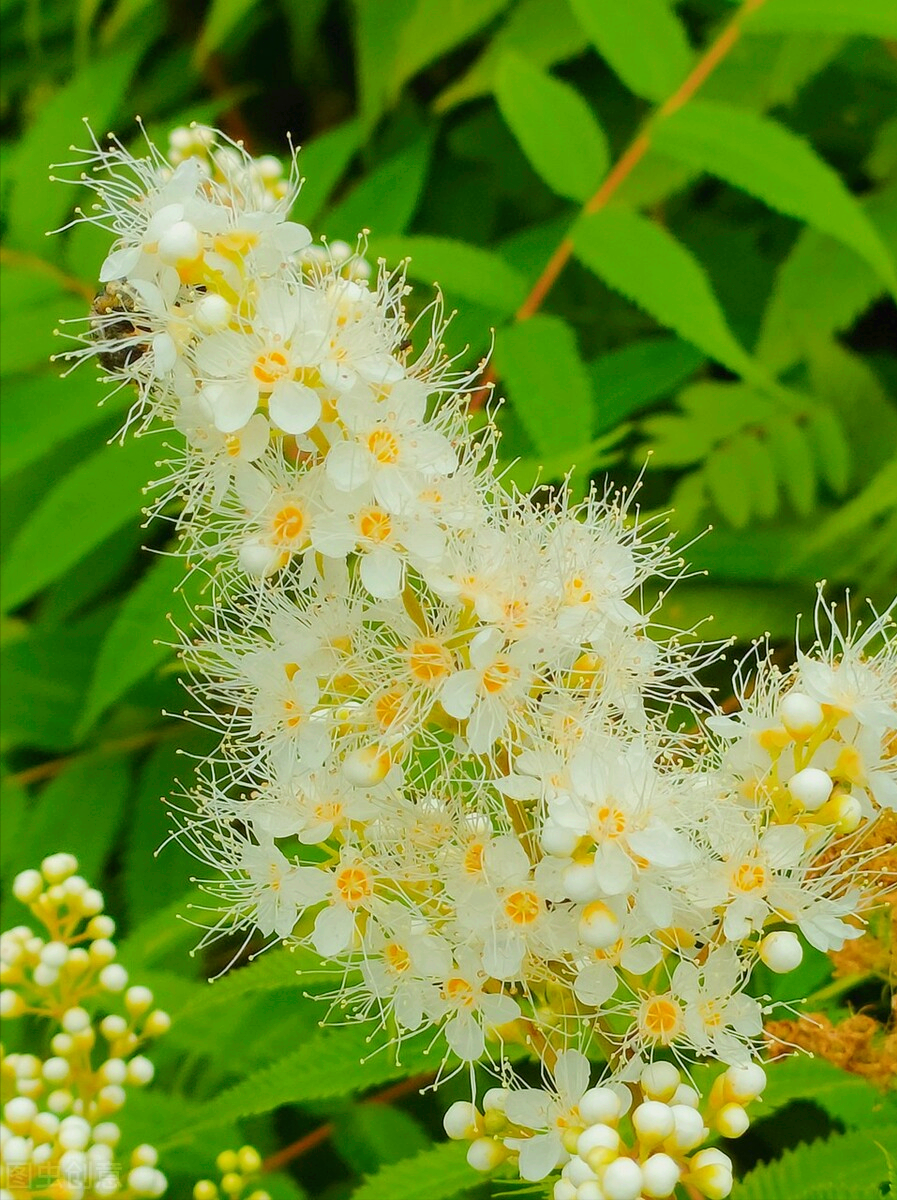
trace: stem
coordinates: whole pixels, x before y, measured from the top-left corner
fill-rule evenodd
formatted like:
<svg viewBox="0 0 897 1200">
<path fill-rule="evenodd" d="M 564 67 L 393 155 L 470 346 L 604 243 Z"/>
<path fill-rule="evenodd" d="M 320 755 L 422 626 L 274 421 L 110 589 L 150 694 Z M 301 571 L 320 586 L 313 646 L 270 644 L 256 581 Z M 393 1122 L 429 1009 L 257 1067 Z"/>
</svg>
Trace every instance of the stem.
<svg viewBox="0 0 897 1200">
<path fill-rule="evenodd" d="M 95 299 L 96 288 L 90 284 L 69 275 L 51 263 L 37 255 L 12 249 L 2 245 L 0 249 L 0 262 L 13 267 L 21 267 L 28 270 L 33 270 L 51 277 L 65 289 L 85 299 L 90 303 Z"/>
<path fill-rule="evenodd" d="M 326 1122 L 301 1138 L 268 1157 L 263 1163 L 262 1172 L 268 1173 L 278 1170 L 287 1163 L 295 1160 L 330 1138 L 335 1130 L 335 1122 Z M 436 1072 L 425 1072 L 393 1084 L 362 1101 L 365 1104 L 386 1104 L 420 1089 L 433 1080 Z"/>
<path fill-rule="evenodd" d="M 584 205 L 581 215 L 592 215 L 605 207 L 651 147 L 654 128 L 686 104 L 695 94 L 732 49 L 741 36 L 745 19 L 763 5 L 767 0 L 743 0 L 742 4 L 716 39 L 706 50 L 682 84 L 650 115 L 605 178 L 596 192 Z M 515 314 L 514 321 L 526 321 L 539 310 L 573 253 L 574 241 L 566 235 L 554 252 L 528 295 Z M 487 401 L 498 376 L 491 365 L 484 375 L 480 387 L 470 395 L 470 409 L 477 410 Z"/>
<path fill-rule="evenodd" d="M 10 782 L 18 786 L 25 786 L 53 777 L 73 763 L 93 756 L 110 755 L 120 752 L 139 749 L 176 736 L 180 733 L 180 727 L 174 723 L 124 738 L 109 741 L 84 751 L 49 760 L 9 776 Z"/>
<path fill-rule="evenodd" d="M 835 980 L 806 998 L 804 1006 L 827 1002 L 840 996 L 860 986 L 877 978 L 875 972 L 855 973 Z"/>
</svg>

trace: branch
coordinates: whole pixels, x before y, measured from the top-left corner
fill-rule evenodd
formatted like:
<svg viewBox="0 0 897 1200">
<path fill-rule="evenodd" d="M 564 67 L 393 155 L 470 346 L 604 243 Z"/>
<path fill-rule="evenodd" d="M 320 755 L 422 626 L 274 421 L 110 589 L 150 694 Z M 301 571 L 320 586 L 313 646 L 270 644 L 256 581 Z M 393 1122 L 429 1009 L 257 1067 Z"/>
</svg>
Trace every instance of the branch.
<svg viewBox="0 0 897 1200">
<path fill-rule="evenodd" d="M 651 113 L 634 138 L 611 169 L 594 195 L 584 205 L 581 215 L 590 215 L 603 210 L 651 147 L 654 128 L 685 105 L 690 100 L 729 53 L 742 35 L 744 20 L 762 6 L 767 0 L 743 0 L 742 4 L 714 42 L 709 46 L 681 85 L 657 110 Z M 574 245 L 572 238 L 566 236 L 557 247 L 528 295 L 515 314 L 514 321 L 526 321 L 539 310 L 573 253 Z M 496 371 L 491 365 L 484 375 L 482 384 L 470 397 L 470 408 L 473 412 L 486 402 L 497 379 Z"/>
</svg>

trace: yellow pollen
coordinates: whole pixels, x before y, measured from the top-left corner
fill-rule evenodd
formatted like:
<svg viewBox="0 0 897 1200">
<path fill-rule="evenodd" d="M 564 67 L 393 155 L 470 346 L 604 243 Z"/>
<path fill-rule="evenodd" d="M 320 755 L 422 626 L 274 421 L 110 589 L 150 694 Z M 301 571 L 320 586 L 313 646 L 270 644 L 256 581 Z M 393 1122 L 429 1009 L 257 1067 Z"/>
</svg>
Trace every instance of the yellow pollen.
<svg viewBox="0 0 897 1200">
<path fill-rule="evenodd" d="M 397 943 L 389 943 L 384 948 L 383 954 L 387 965 L 395 974 L 402 974 L 410 968 L 411 964 L 411 958 L 406 948 Z"/>
<path fill-rule="evenodd" d="M 271 388 L 279 381 L 291 373 L 287 357 L 280 351 L 275 350 L 264 353 L 258 356 L 252 368 L 252 373 L 259 384 L 266 388 Z"/>
<path fill-rule="evenodd" d="M 566 581 L 564 590 L 566 602 L 571 605 L 576 604 L 589 604 L 593 599 L 593 594 L 589 589 L 584 579 L 581 576 L 577 575 Z"/>
<path fill-rule="evenodd" d="M 498 694 L 510 684 L 519 678 L 519 671 L 515 668 L 506 659 L 498 658 L 482 673 L 482 686 L 484 691 L 491 695 Z"/>
<path fill-rule="evenodd" d="M 382 510 L 373 507 L 362 509 L 358 515 L 358 527 L 362 536 L 372 541 L 380 543 L 387 541 L 392 534 L 392 523 L 389 514 Z"/>
<path fill-rule="evenodd" d="M 738 891 L 745 893 L 765 891 L 767 884 L 767 873 L 765 867 L 754 860 L 746 860 L 740 864 L 733 870 L 731 878 L 733 887 Z"/>
<path fill-rule="evenodd" d="M 681 1009 L 671 998 L 663 996 L 655 996 L 647 1002 L 643 1010 L 642 1025 L 646 1033 L 653 1039 L 664 1044 L 669 1044 L 679 1030 L 682 1018 Z"/>
<path fill-rule="evenodd" d="M 284 701 L 283 707 L 285 715 L 285 724 L 290 728 L 295 728 L 303 721 L 303 713 L 297 704 L 291 698 Z"/>
<path fill-rule="evenodd" d="M 323 800 L 313 808 L 313 813 L 316 819 L 322 822 L 331 822 L 335 824 L 339 822 L 343 815 L 344 811 L 344 807 L 342 803 L 336 800 Z"/>
<path fill-rule="evenodd" d="M 239 456 L 241 448 L 241 439 L 235 434 L 229 434 L 224 438 L 225 448 L 227 455 L 234 458 Z"/>
<path fill-rule="evenodd" d="M 360 865 L 353 865 L 345 868 L 338 873 L 335 880 L 336 891 L 345 904 L 350 907 L 356 907 L 372 894 L 372 886 L 370 877 L 367 871 Z"/>
<path fill-rule="evenodd" d="M 433 686 L 445 679 L 451 673 L 452 665 L 451 655 L 441 643 L 432 639 L 426 639 L 413 642 L 409 652 L 409 669 L 413 678 L 426 686 Z"/>
<path fill-rule="evenodd" d="M 294 543 L 302 537 L 306 530 L 306 516 L 302 509 L 295 503 L 288 503 L 274 514 L 271 521 L 272 534 L 276 543 Z"/>
<path fill-rule="evenodd" d="M 452 977 L 445 982 L 442 992 L 443 998 L 468 1008 L 473 1007 L 475 1002 L 475 990 L 468 981 L 460 977 Z"/>
<path fill-rule="evenodd" d="M 513 626 L 522 627 L 526 625 L 529 606 L 525 600 L 509 600 L 504 605 L 504 615 L 507 622 Z"/>
<path fill-rule="evenodd" d="M 400 454 L 400 445 L 398 439 L 389 429 L 377 428 L 370 433 L 367 438 L 367 447 L 372 456 L 380 463 L 386 465 L 393 464 L 398 461 Z"/>
<path fill-rule="evenodd" d="M 541 911 L 541 904 L 538 894 L 533 891 L 521 889 L 508 894 L 504 899 L 503 906 L 505 914 L 512 923 L 521 926 L 530 925 L 538 919 Z"/>
<path fill-rule="evenodd" d="M 769 753 L 783 750 L 793 740 L 791 735 L 785 728 L 772 728 L 761 731 L 757 736 L 757 740 L 761 747 Z"/>
<path fill-rule="evenodd" d="M 473 875 L 479 874 L 482 870 L 485 847 L 484 843 L 480 842 L 471 842 L 464 855 L 463 862 L 463 868 L 466 873 Z"/>
<path fill-rule="evenodd" d="M 627 829 L 627 818 L 625 813 L 617 807 L 605 804 L 597 809 L 593 823 L 593 829 L 604 838 L 617 838 Z"/>
<path fill-rule="evenodd" d="M 702 1021 L 706 1028 L 716 1030 L 722 1027 L 723 1023 L 723 1018 L 716 1002 L 711 1000 L 701 1004 L 699 1009 Z"/>
<path fill-rule="evenodd" d="M 397 723 L 403 715 L 405 695 L 401 689 L 395 688 L 379 696 L 374 702 L 374 712 L 381 729 L 388 729 Z"/>
</svg>

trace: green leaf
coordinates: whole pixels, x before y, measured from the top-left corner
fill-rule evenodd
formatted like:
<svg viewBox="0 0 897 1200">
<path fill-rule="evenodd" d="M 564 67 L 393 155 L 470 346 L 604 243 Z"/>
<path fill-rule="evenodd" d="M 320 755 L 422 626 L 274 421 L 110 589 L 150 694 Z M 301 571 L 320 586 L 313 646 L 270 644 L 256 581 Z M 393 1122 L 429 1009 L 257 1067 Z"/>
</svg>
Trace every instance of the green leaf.
<svg viewBox="0 0 897 1200">
<path fill-rule="evenodd" d="M 86 733 L 102 713 L 132 687 L 172 655 L 170 644 L 173 634 L 169 616 L 176 599 L 181 610 L 184 602 L 173 594 L 185 580 L 184 560 L 175 555 L 163 555 L 154 561 L 123 600 L 101 646 L 77 729 L 80 734 Z"/>
<path fill-rule="evenodd" d="M 776 414 L 777 408 L 771 401 L 748 385 L 710 380 L 701 380 L 684 389 L 676 399 L 679 411 L 648 416 L 640 425 L 647 441 L 635 451 L 638 459 L 650 450 L 653 456 L 651 465 L 655 468 L 685 466 L 703 461 L 719 443 L 738 433 L 747 425 L 761 425 Z"/>
<path fill-rule="evenodd" d="M 832 1136 L 826 1140 L 816 1140 L 784 1152 L 781 1157 L 757 1167 L 746 1175 L 733 1191 L 731 1200 L 821 1200 L 830 1197 L 834 1200 L 853 1200 L 854 1195 L 867 1197 L 872 1195 L 871 1188 L 883 1181 L 886 1175 L 885 1158 L 867 1131 Z"/>
<path fill-rule="evenodd" d="M 897 458 L 891 458 L 877 473 L 861 492 L 820 525 L 807 539 L 800 558 L 805 559 L 819 550 L 847 539 L 875 521 L 892 517 L 897 511 Z"/>
<path fill-rule="evenodd" d="M 620 421 L 652 403 L 676 391 L 703 363 L 703 356 L 695 347 L 674 337 L 654 337 L 640 340 L 610 351 L 588 364 L 598 419 L 599 433 L 612 428 Z"/>
<path fill-rule="evenodd" d="M 342 238 L 352 243 L 361 230 L 369 227 L 376 236 L 402 233 L 414 214 L 429 166 L 432 138 L 426 135 L 378 165 L 371 174 L 362 179 L 337 205 L 330 209 L 322 222 L 330 239 Z"/>
<path fill-rule="evenodd" d="M 799 33 L 743 36 L 729 50 L 724 59 L 701 86 L 701 98 L 711 100 L 721 100 L 763 111 L 782 105 L 790 105 L 805 85 L 834 59 L 844 44 L 844 38 L 837 35 Z"/>
<path fill-rule="evenodd" d="M 132 399 L 124 389 L 114 392 L 101 407 L 105 394 L 88 367 L 64 379 L 53 373 L 47 372 L 9 380 L 4 385 L 3 403 L 0 407 L 0 438 L 3 444 L 3 455 L 0 461 L 0 479 L 8 478 L 32 464 L 76 434 L 109 421 L 110 413 L 120 412 Z"/>
<path fill-rule="evenodd" d="M 231 970 L 220 978 L 213 980 L 192 1003 L 178 1015 L 183 1019 L 206 1015 L 222 1005 L 231 1006 L 248 997 L 282 989 L 301 990 L 334 980 L 336 973 L 332 968 L 326 968 L 312 951 L 302 947 L 272 949 L 257 956 L 248 964 Z"/>
<path fill-rule="evenodd" d="M 415 0 L 402 23 L 387 93 L 388 100 L 393 103 L 398 97 L 403 85 L 419 71 L 452 49 L 468 40 L 509 5 L 510 0 Z"/>
<path fill-rule="evenodd" d="M 587 443 L 591 437 L 593 420 L 591 385 L 579 352 L 574 331 L 558 317 L 539 314 L 532 318 L 500 330 L 496 336 L 495 363 L 498 375 L 507 387 L 516 415 L 534 446 L 542 455 L 549 456 Z"/>
<path fill-rule="evenodd" d="M 686 247 L 665 230 L 645 217 L 621 208 L 610 208 L 581 219 L 574 228 L 573 237 L 577 257 L 609 285 L 666 326 L 730 369 L 749 378 L 762 374 L 732 334 L 703 268 Z"/>
<path fill-rule="evenodd" d="M 804 229 L 780 268 L 764 316 L 757 352 L 758 359 L 778 370 L 787 368 L 804 356 L 808 348 L 820 339 L 849 328 L 856 320 L 883 292 L 882 280 L 867 264 L 842 244 L 812 229 Z M 897 252 L 897 185 L 864 199 L 863 207 L 893 254 Z"/>
<path fill-rule="evenodd" d="M 630 0 L 625 5 L 616 0 L 571 0 L 571 5 L 583 28 L 600 53 L 631 91 L 642 98 L 658 102 L 670 96 L 684 80 L 690 69 L 693 57 L 685 30 L 666 0 Z"/>
<path fill-rule="evenodd" d="M 114 52 L 91 61 L 43 105 L 16 150 L 7 178 L 13 189 L 8 205 L 6 236 L 12 245 L 41 254 L 46 253 L 46 233 L 62 224 L 74 203 L 75 188 L 64 185 L 48 186 L 46 180 L 51 164 L 69 159 L 71 142 L 84 146 L 86 139 L 82 119 L 87 116 L 101 136 L 111 124 L 126 93 L 129 81 L 146 47 L 147 36 L 153 36 L 153 22 L 134 26 L 126 45 Z"/>
<path fill-rule="evenodd" d="M 435 283 L 451 295 L 491 308 L 506 316 L 512 315 L 526 297 L 526 287 L 521 275 L 495 253 L 475 246 L 445 238 L 418 235 L 392 238 L 371 238 L 370 254 L 383 258 L 392 266 L 406 257 L 410 258 L 408 275 L 429 284 Z"/>
<path fill-rule="evenodd" d="M 746 26 L 750 31 L 777 32 L 816 32 L 861 35 L 877 38 L 897 38 L 897 9 L 892 0 L 771 0 L 749 16 Z"/>
<path fill-rule="evenodd" d="M 576 55 L 586 47 L 587 41 L 580 25 L 574 18 L 567 4 L 552 0 L 522 0 L 513 9 L 478 59 L 460 80 L 447 88 L 438 96 L 434 106 L 437 112 L 443 112 L 460 103 L 492 91 L 499 60 L 506 51 L 518 51 L 537 67 L 547 67 Z"/>
<path fill-rule="evenodd" d="M 43 787 L 28 810 L 27 827 L 16 848 L 16 871 L 37 866 L 46 855 L 62 850 L 75 854 L 79 861 L 79 872 L 92 883 L 98 880 L 101 868 L 113 844 L 122 816 L 130 785 L 130 760 L 122 755 L 113 756 L 94 754 L 76 759 Z"/>
<path fill-rule="evenodd" d="M 752 509 L 761 519 L 771 519 L 779 507 L 778 484 L 772 459 L 766 440 L 755 432 L 747 432 L 737 439 L 737 452 L 745 474 L 745 478 L 752 500 Z"/>
<path fill-rule="evenodd" d="M 595 191 L 608 166 L 609 152 L 605 136 L 587 104 L 573 88 L 534 66 L 519 54 L 509 51 L 501 57 L 496 78 L 496 97 L 501 113 L 536 173 L 558 194 L 580 202 L 587 200 Z"/>
<path fill-rule="evenodd" d="M 343 1160 L 358 1174 L 371 1174 L 384 1166 L 399 1162 L 430 1147 L 430 1139 L 420 1124 L 406 1112 L 383 1104 L 361 1103 L 351 1106 L 343 1118 L 337 1120 L 333 1138 L 334 1145 Z"/>
<path fill-rule="evenodd" d="M 194 61 L 199 68 L 206 63 L 210 55 L 225 48 L 231 48 L 236 40 L 235 35 L 256 7 L 261 7 L 258 0 L 211 0 L 200 35 L 194 50 Z"/>
<path fill-rule="evenodd" d="M 480 1182 L 482 1177 L 477 1175 L 466 1161 L 467 1145 L 462 1142 L 449 1142 L 438 1145 L 383 1169 L 367 1179 L 351 1196 L 350 1200 L 449 1200 Z"/>
<path fill-rule="evenodd" d="M 15 608 L 55 580 L 124 524 L 139 515 L 144 503 L 143 488 L 151 476 L 159 445 L 150 438 L 130 440 L 123 445 L 105 446 L 94 455 L 78 465 L 50 488 L 19 532 L 9 552 L 4 577 L 3 609 Z"/>
<path fill-rule="evenodd" d="M 851 247 L 872 266 L 891 289 L 897 288 L 897 278 L 891 256 L 869 218 L 835 172 L 805 140 L 770 118 L 719 102 L 695 99 L 655 126 L 654 143 L 659 150 L 695 168 L 709 172 L 758 197 L 769 206 L 799 219 Z"/>
<path fill-rule="evenodd" d="M 897 442 L 897 409 L 874 372 L 864 359 L 836 341 L 818 343 L 811 347 L 808 362 L 810 382 L 813 392 L 833 409 L 846 441 L 848 453 L 854 464 L 862 464 L 863 475 L 867 478 L 886 462 Z"/>
<path fill-rule="evenodd" d="M 756 1121 L 767 1118 L 794 1100 L 810 1100 L 848 1128 L 862 1127 L 897 1120 L 897 1106 L 894 1101 L 874 1088 L 862 1077 L 839 1068 L 824 1059 L 797 1054 L 789 1058 L 772 1064 L 767 1068 L 768 1084 L 752 1117 Z"/>
<path fill-rule="evenodd" d="M 806 423 L 806 430 L 815 451 L 821 476 L 837 495 L 842 495 L 846 490 L 850 479 L 851 469 L 851 450 L 843 429 L 833 409 L 826 405 L 811 408 Z"/>
<path fill-rule="evenodd" d="M 517 458 L 507 463 L 502 461 L 502 479 L 527 494 L 537 485 L 544 485 L 565 480 L 571 492 L 584 491 L 584 486 L 589 477 L 598 469 L 608 466 L 619 458 L 618 444 L 631 432 L 627 424 L 619 424 L 608 433 L 578 446 L 569 446 L 551 455 Z"/>
<path fill-rule="evenodd" d="M 83 318 L 88 307 L 85 301 L 57 289 L 56 295 L 50 299 L 30 305 L 25 305 L 3 313 L 3 337 L 0 346 L 0 375 L 6 380 L 10 376 L 46 367 L 53 352 L 59 349 L 59 343 L 53 338 L 53 331 L 59 320 Z"/>
<path fill-rule="evenodd" d="M 359 147 L 361 139 L 361 126 L 357 120 L 350 120 L 314 138 L 310 143 L 302 146 L 298 161 L 303 175 L 303 181 L 296 207 L 297 218 L 307 224 L 313 223 L 328 200 Z"/>
<path fill-rule="evenodd" d="M 243 1117 L 263 1113 L 288 1104 L 314 1103 L 360 1092 L 432 1067 L 434 1072 L 438 1064 L 438 1054 L 431 1060 L 425 1055 L 433 1035 L 427 1034 L 406 1039 L 402 1048 L 402 1065 L 397 1065 L 387 1039 L 381 1033 L 371 1036 L 369 1026 L 347 1025 L 340 1028 L 320 1031 L 295 1050 L 280 1054 L 276 1061 L 215 1096 L 201 1111 L 191 1129 L 181 1127 L 156 1132 L 157 1146 L 177 1145 L 193 1137 L 197 1131 Z"/>
<path fill-rule="evenodd" d="M 716 506 L 726 519 L 737 529 L 743 529 L 748 525 L 751 515 L 751 487 L 743 457 L 739 452 L 739 444 L 733 441 L 709 457 L 704 467 L 704 474 L 708 490 Z"/>
<path fill-rule="evenodd" d="M 767 425 L 768 443 L 778 477 L 796 512 L 803 517 L 809 515 L 816 503 L 817 476 L 814 462 L 806 437 L 788 416 L 771 420 Z"/>
<path fill-rule="evenodd" d="M 675 587 L 664 602 L 662 611 L 664 619 L 677 628 L 690 629 L 708 618 L 713 622 L 699 631 L 705 637 L 735 637 L 739 642 L 748 643 L 768 633 L 775 639 L 791 639 L 794 633 L 795 615 L 806 596 L 806 588 L 785 588 L 780 585 L 752 586 L 741 583 L 732 585 L 683 582 Z M 678 523 L 679 515 L 677 507 L 676 518 Z"/>
<path fill-rule="evenodd" d="M 18 848 L 27 826 L 29 804 L 27 792 L 11 775 L 4 775 L 0 789 L 0 811 L 2 811 L 3 836 L 0 840 L 0 873 L 5 881 L 8 876 L 14 873 Z"/>
</svg>

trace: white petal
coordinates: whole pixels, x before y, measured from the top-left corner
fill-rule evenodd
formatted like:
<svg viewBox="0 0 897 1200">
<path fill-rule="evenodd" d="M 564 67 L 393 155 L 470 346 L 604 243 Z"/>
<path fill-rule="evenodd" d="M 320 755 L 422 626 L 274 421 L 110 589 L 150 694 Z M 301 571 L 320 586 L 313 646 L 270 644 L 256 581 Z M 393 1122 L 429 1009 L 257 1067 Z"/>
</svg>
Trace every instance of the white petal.
<svg viewBox="0 0 897 1200">
<path fill-rule="evenodd" d="M 131 270 L 135 267 L 142 253 L 140 245 L 135 247 L 124 247 L 109 254 L 102 264 L 99 275 L 99 282 L 104 283 L 126 277 Z"/>
<path fill-rule="evenodd" d="M 321 911 L 316 919 L 312 936 L 312 941 L 319 954 L 326 956 L 338 954 L 349 946 L 354 932 L 354 918 L 352 912 L 344 906 L 331 906 Z"/>
<path fill-rule="evenodd" d="M 282 380 L 276 384 L 269 398 L 268 407 L 270 418 L 278 427 L 288 433 L 297 434 L 305 433 L 315 425 L 321 414 L 321 404 L 319 395 L 315 390 L 295 381 Z"/>
<path fill-rule="evenodd" d="M 392 599 L 400 594 L 402 587 L 403 565 L 401 558 L 393 551 L 386 547 L 380 547 L 362 556 L 359 570 L 362 582 L 373 596 L 383 599 Z"/>
<path fill-rule="evenodd" d="M 235 432 L 243 428 L 251 418 L 258 404 L 258 390 L 255 384 L 247 381 L 239 383 L 220 383 L 207 384 L 203 390 L 203 394 L 212 407 L 216 426 L 223 433 Z"/>
<path fill-rule="evenodd" d="M 339 491 L 349 492 L 361 486 L 369 481 L 371 472 L 371 460 L 369 455 L 356 441 L 341 441 L 332 446 L 327 455 L 325 466 L 327 477 Z"/>
<path fill-rule="evenodd" d="M 453 1051 L 463 1061 L 475 1061 L 483 1055 L 485 1048 L 485 1040 L 482 1030 L 468 1012 L 461 1012 L 447 1023 L 445 1030 L 446 1040 Z"/>
<path fill-rule="evenodd" d="M 274 245 L 285 255 L 293 254 L 307 247 L 312 241 L 311 233 L 304 225 L 287 221 L 276 226 L 272 232 L 271 239 Z"/>
<path fill-rule="evenodd" d="M 468 669 L 456 674 L 446 681 L 440 692 L 439 698 L 442 706 L 448 715 L 460 719 L 468 717 L 476 698 L 476 674 Z"/>
</svg>

